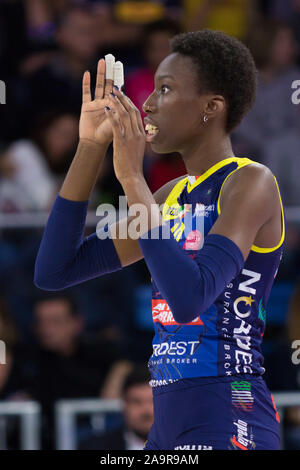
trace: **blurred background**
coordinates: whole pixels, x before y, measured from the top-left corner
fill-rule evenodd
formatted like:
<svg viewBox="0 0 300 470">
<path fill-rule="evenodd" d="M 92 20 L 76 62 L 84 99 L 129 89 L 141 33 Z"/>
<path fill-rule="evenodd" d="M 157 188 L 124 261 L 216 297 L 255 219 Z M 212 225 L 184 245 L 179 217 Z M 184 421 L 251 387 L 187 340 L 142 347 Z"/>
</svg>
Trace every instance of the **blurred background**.
<svg viewBox="0 0 300 470">
<path fill-rule="evenodd" d="M 179 32 L 198 30 L 205 27 L 224 31 L 244 41 L 252 51 L 259 71 L 257 100 L 252 110 L 232 136 L 236 155 L 249 157 L 270 167 L 278 179 L 286 209 L 287 229 L 284 255 L 267 308 L 267 328 L 263 344 L 267 384 L 272 392 L 285 392 L 278 404 L 281 417 L 284 449 L 300 449 L 300 366 L 292 363 L 292 342 L 300 339 L 300 106 L 292 103 L 292 83 L 300 78 L 300 0 L 80 0 L 0 0 L 0 79 L 6 83 L 6 105 L 0 106 L 0 338 L 6 345 L 6 364 L 0 364 L 0 449 L 40 448 L 125 449 L 142 449 L 153 419 L 151 392 L 146 364 L 151 353 L 152 328 L 150 276 L 143 261 L 116 273 L 55 294 L 42 293 L 33 284 L 34 262 L 47 216 L 75 152 L 78 136 L 82 73 L 89 68 L 94 78 L 97 60 L 110 52 L 125 65 L 125 91 L 139 108 L 152 91 L 154 73 L 158 65 L 169 53 L 169 39 Z M 147 147 L 144 165 L 145 176 L 152 191 L 185 172 L 184 164 L 175 156 L 158 156 Z M 116 205 L 123 190 L 113 175 L 112 160 L 108 157 L 90 203 L 86 234 L 92 233 L 96 227 L 95 207 L 106 201 Z"/>
</svg>

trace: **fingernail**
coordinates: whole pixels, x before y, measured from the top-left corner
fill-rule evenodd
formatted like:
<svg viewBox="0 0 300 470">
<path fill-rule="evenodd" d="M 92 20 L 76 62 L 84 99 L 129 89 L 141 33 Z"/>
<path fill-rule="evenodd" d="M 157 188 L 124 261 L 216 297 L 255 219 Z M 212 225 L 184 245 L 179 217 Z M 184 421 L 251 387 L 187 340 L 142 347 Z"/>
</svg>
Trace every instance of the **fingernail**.
<svg viewBox="0 0 300 470">
<path fill-rule="evenodd" d="M 109 93 L 114 97 L 116 97 L 116 96 L 113 92 Z"/>
<path fill-rule="evenodd" d="M 118 90 L 119 90 L 119 87 L 116 85 L 114 85 L 114 88 Z"/>
<path fill-rule="evenodd" d="M 107 110 L 109 110 L 111 109 L 107 106 L 105 106 L 106 111 Z"/>
</svg>

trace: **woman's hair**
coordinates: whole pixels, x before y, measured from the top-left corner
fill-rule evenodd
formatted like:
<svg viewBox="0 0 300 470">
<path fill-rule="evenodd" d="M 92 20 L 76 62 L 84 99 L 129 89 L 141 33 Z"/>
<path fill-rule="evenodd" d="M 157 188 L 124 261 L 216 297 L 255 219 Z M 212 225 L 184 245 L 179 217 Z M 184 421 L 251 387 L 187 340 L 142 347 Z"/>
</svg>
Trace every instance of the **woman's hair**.
<svg viewBox="0 0 300 470">
<path fill-rule="evenodd" d="M 14 346 L 17 340 L 17 332 L 14 323 L 5 303 L 1 297 L 0 299 L 0 340 L 4 341 L 6 346 L 7 350 L 11 350 Z"/>
<path fill-rule="evenodd" d="M 151 378 L 150 375 L 148 368 L 142 365 L 138 364 L 129 372 L 129 373 L 126 377 L 123 383 L 122 388 L 122 392 L 123 396 L 125 396 L 127 392 L 131 387 L 139 385 L 149 385 L 149 382 Z"/>
<path fill-rule="evenodd" d="M 204 29 L 200 31 L 184 33 L 176 36 L 171 40 L 171 51 L 190 57 L 196 66 L 199 80 L 199 89 L 200 93 L 210 92 L 222 95 L 225 99 L 227 104 L 227 111 L 226 130 L 229 134 L 239 123 L 252 106 L 256 96 L 257 72 L 254 60 L 248 48 L 240 41 L 222 32 Z"/>
</svg>

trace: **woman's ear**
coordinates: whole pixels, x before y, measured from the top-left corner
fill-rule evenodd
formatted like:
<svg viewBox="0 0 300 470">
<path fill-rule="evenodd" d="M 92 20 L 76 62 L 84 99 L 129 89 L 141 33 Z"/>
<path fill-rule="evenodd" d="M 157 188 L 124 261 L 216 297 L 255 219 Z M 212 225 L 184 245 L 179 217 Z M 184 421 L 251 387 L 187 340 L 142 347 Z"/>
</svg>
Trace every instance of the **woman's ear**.
<svg viewBox="0 0 300 470">
<path fill-rule="evenodd" d="M 208 100 L 206 104 L 204 112 L 209 117 L 207 118 L 212 118 L 222 114 L 225 112 L 226 105 L 225 98 L 221 95 L 212 95 Z"/>
</svg>

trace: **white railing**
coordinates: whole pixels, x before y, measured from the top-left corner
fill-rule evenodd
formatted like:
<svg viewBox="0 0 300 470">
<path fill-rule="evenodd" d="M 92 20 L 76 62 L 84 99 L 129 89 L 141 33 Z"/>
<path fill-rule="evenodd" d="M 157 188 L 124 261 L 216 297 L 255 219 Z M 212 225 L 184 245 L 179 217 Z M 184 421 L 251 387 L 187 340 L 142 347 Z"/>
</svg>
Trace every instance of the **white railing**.
<svg viewBox="0 0 300 470">
<path fill-rule="evenodd" d="M 57 402 L 55 406 L 56 430 L 56 449 L 61 450 L 74 450 L 77 448 L 76 429 L 76 421 L 78 416 L 83 415 L 97 415 L 102 418 L 102 426 L 100 426 L 98 420 L 98 431 L 105 431 L 105 414 L 110 413 L 122 413 L 122 404 L 121 400 L 95 399 L 79 399 L 77 400 L 62 400 Z"/>
<path fill-rule="evenodd" d="M 280 432 L 281 436 L 281 442 L 282 450 L 284 449 L 283 445 L 284 441 L 284 428 L 282 423 L 283 419 L 283 413 L 286 408 L 294 406 L 300 406 L 300 391 L 298 392 L 274 392 L 273 395 L 275 404 L 280 418 L 281 424 Z M 300 448 L 300 444 L 299 442 L 299 446 Z"/>
<path fill-rule="evenodd" d="M 12 417 L 18 417 L 20 420 L 20 434 L 21 450 L 36 450 L 40 449 L 41 421 L 41 409 L 39 403 L 33 401 L 5 402 L 0 402 L 1 438 L 2 443 L 7 437 L 7 418 Z M 2 447 L 6 447 L 3 444 Z"/>
<path fill-rule="evenodd" d="M 105 431 L 105 422 L 104 417 L 106 413 L 116 412 L 119 413 L 122 411 L 122 403 L 118 400 L 108 400 L 94 399 L 86 400 L 65 400 L 57 402 L 56 407 L 56 448 L 60 450 L 73 450 L 77 448 L 76 437 L 76 421 L 78 416 L 83 415 L 100 415 L 103 419 L 103 425 L 102 430 Z M 274 400 L 280 417 L 282 422 L 283 412 L 285 408 L 293 406 L 300 406 L 300 391 L 298 392 L 279 392 L 273 393 Z M 283 426 L 281 424 L 281 440 L 283 443 L 284 431 Z"/>
<path fill-rule="evenodd" d="M 105 431 L 105 416 L 109 413 L 121 413 L 123 406 L 121 400 L 83 399 L 78 400 L 62 400 L 57 402 L 55 408 L 56 430 L 56 448 L 60 450 L 72 450 L 77 448 L 77 418 L 82 415 L 91 416 L 97 416 L 97 425 L 98 431 Z M 41 434 L 41 409 L 39 403 L 31 401 L 9 402 L 2 401 L 0 404 L 0 444 L 6 439 L 7 425 L 7 418 L 12 417 L 18 417 L 20 420 L 20 435 L 21 449 L 26 450 L 36 450 L 40 449 Z M 284 409 L 293 406 L 300 406 L 300 391 L 298 392 L 277 392 L 273 393 L 274 400 L 281 419 L 282 418 Z M 282 443 L 284 430 L 282 425 L 281 430 Z M 1 449 L 5 448 L 5 445 L 1 444 Z"/>
</svg>

